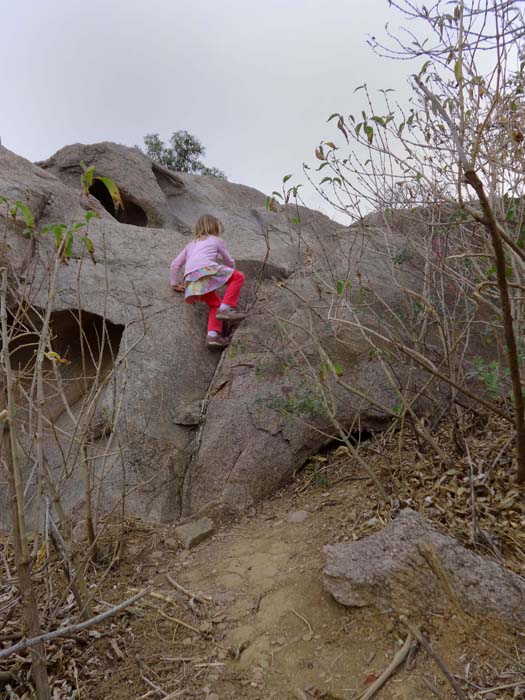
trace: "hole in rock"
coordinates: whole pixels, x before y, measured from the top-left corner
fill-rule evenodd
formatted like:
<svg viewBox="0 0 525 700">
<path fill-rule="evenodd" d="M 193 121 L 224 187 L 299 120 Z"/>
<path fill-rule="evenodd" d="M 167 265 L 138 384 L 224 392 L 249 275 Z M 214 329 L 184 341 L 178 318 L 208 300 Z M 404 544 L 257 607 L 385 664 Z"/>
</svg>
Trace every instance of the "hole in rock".
<svg viewBox="0 0 525 700">
<path fill-rule="evenodd" d="M 357 430 L 350 432 L 347 436 L 350 443 L 355 446 L 365 443 L 374 437 L 376 433 L 374 431 L 364 430 Z M 329 454 L 336 449 L 343 446 L 344 448 L 344 443 L 340 440 L 336 438 L 333 438 L 326 441 L 319 449 L 317 454 L 324 456 Z"/>
<path fill-rule="evenodd" d="M 119 349 L 125 325 L 113 323 L 94 313 L 65 310 L 52 312 L 50 322 L 52 351 L 58 354 L 59 360 L 54 364 L 59 376 L 55 372 L 52 361 L 46 358 L 43 365 L 47 415 L 52 421 L 65 411 L 64 401 L 59 394 L 62 389 L 71 408 L 83 395 L 87 393 L 95 381 L 101 382 L 113 368 Z M 39 340 L 40 316 L 33 312 L 28 314 L 24 326 L 20 325 L 13 327 L 13 319 L 10 319 L 13 340 L 10 345 L 11 362 L 13 369 L 18 375 L 19 381 L 27 387 L 31 385 Z"/>
<path fill-rule="evenodd" d="M 114 218 L 121 223 L 142 227 L 148 227 L 148 218 L 146 212 L 137 204 L 121 193 L 123 208 L 119 208 L 117 213 L 112 198 L 104 184 L 98 180 L 95 180 L 90 188 L 90 194 L 95 197 Z"/>
</svg>

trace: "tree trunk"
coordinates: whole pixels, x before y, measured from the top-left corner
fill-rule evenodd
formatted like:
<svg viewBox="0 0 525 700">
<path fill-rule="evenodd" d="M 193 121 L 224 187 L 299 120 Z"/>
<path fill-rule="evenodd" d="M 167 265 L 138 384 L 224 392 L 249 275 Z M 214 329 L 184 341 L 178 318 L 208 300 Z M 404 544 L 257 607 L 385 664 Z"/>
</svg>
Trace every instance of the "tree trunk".
<svg viewBox="0 0 525 700">
<path fill-rule="evenodd" d="M 484 216 L 484 224 L 491 237 L 492 245 L 494 251 L 497 277 L 501 306 L 507 357 L 512 385 L 514 405 L 514 415 L 517 438 L 517 473 L 516 480 L 519 485 L 525 483 L 525 411 L 518 352 L 514 329 L 511 306 L 506 275 L 506 269 L 505 254 L 494 213 L 485 193 L 483 185 L 476 172 L 470 170 L 465 172 L 465 178 L 475 191 L 481 206 Z"/>
</svg>

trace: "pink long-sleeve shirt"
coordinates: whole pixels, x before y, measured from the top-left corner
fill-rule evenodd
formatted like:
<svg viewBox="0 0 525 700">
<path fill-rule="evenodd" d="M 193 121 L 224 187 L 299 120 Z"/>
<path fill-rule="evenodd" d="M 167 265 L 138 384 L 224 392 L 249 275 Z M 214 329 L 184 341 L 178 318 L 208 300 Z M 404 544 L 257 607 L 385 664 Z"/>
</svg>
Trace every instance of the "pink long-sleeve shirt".
<svg viewBox="0 0 525 700">
<path fill-rule="evenodd" d="M 228 251 L 221 237 L 209 236 L 207 238 L 194 241 L 191 241 L 171 263 L 170 268 L 170 280 L 172 285 L 177 284 L 178 277 L 180 269 L 184 266 L 184 275 L 188 274 L 200 268 L 215 265 L 217 264 L 217 257 L 220 255 L 224 264 L 232 268 L 235 268 L 235 262 Z"/>
</svg>

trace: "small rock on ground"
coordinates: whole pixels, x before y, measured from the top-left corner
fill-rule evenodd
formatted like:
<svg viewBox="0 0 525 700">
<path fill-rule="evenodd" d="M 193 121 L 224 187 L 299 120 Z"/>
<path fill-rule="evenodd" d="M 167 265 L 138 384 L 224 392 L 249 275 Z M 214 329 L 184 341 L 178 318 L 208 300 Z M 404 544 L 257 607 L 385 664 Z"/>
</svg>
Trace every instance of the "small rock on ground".
<svg viewBox="0 0 525 700">
<path fill-rule="evenodd" d="M 205 517 L 194 521 L 191 521 L 175 528 L 175 532 L 179 540 L 184 548 L 189 549 L 195 546 L 214 533 L 214 522 L 209 518 Z"/>
<path fill-rule="evenodd" d="M 302 523 L 307 519 L 308 515 L 307 511 L 301 510 L 297 511 L 292 511 L 288 513 L 287 518 L 288 522 L 293 523 Z"/>
</svg>

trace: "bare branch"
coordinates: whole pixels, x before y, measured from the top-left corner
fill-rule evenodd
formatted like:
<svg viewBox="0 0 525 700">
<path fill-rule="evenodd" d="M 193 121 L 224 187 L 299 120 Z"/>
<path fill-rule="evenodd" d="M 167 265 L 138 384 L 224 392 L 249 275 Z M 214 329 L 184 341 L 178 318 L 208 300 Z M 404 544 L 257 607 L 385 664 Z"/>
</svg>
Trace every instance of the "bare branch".
<svg viewBox="0 0 525 700">
<path fill-rule="evenodd" d="M 30 639 L 23 640 L 16 644 L 0 651 L 0 659 L 6 658 L 27 648 L 30 648 L 42 643 L 50 641 L 57 638 L 70 636 L 95 625 L 117 614 L 142 598 L 146 595 L 151 593 L 152 587 L 141 591 L 130 598 L 102 613 L 94 617 L 77 624 L 72 625 L 49 632 Z"/>
</svg>

